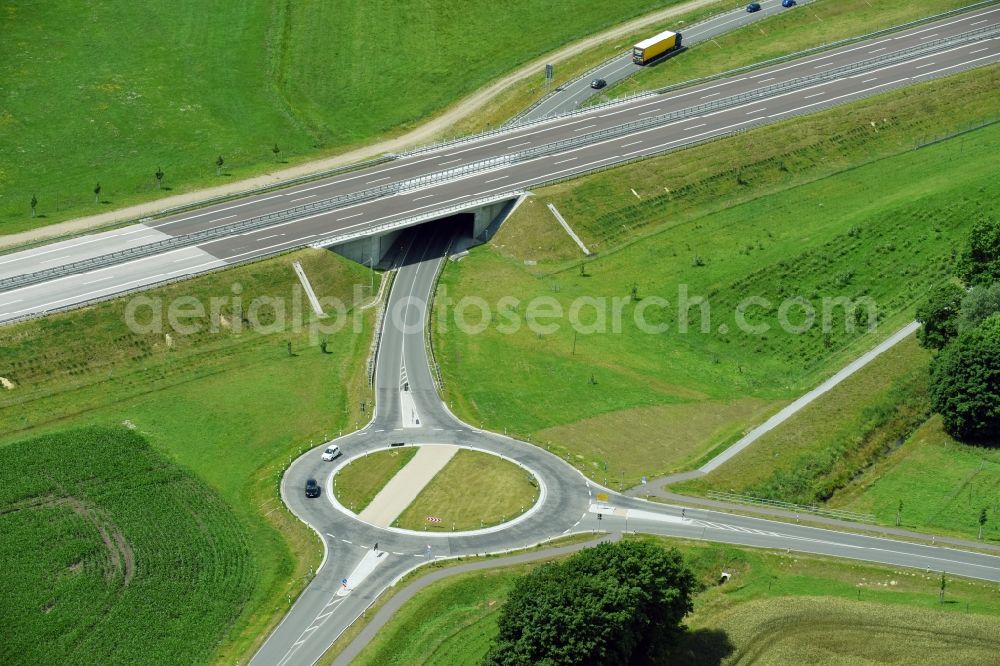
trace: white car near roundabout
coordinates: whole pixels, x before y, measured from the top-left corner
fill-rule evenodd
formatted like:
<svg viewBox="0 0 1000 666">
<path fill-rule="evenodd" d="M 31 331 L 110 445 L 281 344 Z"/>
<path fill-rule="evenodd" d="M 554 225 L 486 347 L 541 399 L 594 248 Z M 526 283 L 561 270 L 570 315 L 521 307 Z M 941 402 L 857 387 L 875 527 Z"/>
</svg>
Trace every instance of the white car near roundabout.
<svg viewBox="0 0 1000 666">
<path fill-rule="evenodd" d="M 341 456 L 342 452 L 338 446 L 331 446 L 326 448 L 321 457 L 323 461 L 332 461 Z"/>
</svg>

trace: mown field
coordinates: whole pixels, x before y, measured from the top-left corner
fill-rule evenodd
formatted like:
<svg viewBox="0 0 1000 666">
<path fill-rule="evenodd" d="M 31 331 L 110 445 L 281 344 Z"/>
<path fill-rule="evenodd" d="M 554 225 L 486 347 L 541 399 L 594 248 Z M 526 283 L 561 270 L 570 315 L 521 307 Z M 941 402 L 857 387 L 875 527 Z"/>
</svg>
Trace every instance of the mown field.
<svg viewBox="0 0 1000 666">
<path fill-rule="evenodd" d="M 208 662 L 241 615 L 255 587 L 259 565 L 247 540 L 245 525 L 218 492 L 153 449 L 142 436 L 121 426 L 114 428 L 83 428 L 26 440 L 0 448 L 0 583 L 4 599 L 0 607 L 4 638 L 0 643 L 0 662 L 7 664 L 68 663 L 119 664 Z"/>
<path fill-rule="evenodd" d="M 653 476 L 692 465 L 713 448 L 734 440 L 747 428 L 910 319 L 917 298 L 946 277 L 973 218 L 996 209 L 998 190 L 991 173 L 1000 131 L 995 125 L 914 150 L 921 140 L 994 117 L 998 68 L 993 67 L 544 189 L 523 204 L 491 243 L 444 270 L 436 304 L 434 339 L 445 378 L 446 398 L 461 417 L 547 445 L 599 481 L 634 486 L 642 475 Z M 612 331 L 613 307 L 605 306 L 607 332 L 589 332 L 585 326 L 598 323 L 592 307 L 581 310 L 576 335 L 564 315 L 557 330 L 542 332 L 523 325 L 511 335 L 499 331 L 513 317 L 525 323 L 529 301 L 549 297 L 567 314 L 577 298 L 623 299 L 620 333 Z M 471 335 L 440 323 L 445 295 L 455 303 L 465 296 L 479 296 L 495 309 L 486 331 Z M 873 299 L 877 312 L 877 329 L 867 336 L 850 309 L 829 307 L 831 327 L 822 327 L 823 298 Z M 816 324 L 802 334 L 779 327 L 775 305 L 791 298 L 815 304 Z M 765 333 L 743 333 L 734 313 L 747 296 L 763 297 L 772 305 L 747 320 L 772 325 Z M 596 256 L 585 260 L 544 206 L 553 202 Z M 681 319 L 681 288 L 708 301 L 709 315 L 692 305 L 686 334 Z M 651 295 L 669 300 L 644 306 L 645 322 L 666 329 L 653 335 L 642 331 L 633 318 L 638 304 Z M 788 323 L 799 325 L 807 318 L 796 305 Z M 498 307 L 505 296 L 520 300 L 519 305 Z"/>
<path fill-rule="evenodd" d="M 306 447 L 366 420 L 372 401 L 365 371 L 375 309 L 360 310 L 355 300 L 369 301 L 369 271 L 326 251 L 308 250 L 144 292 L 142 296 L 160 303 L 165 328 L 169 323 L 169 305 L 179 297 L 193 297 L 209 309 L 212 297 L 225 300 L 218 322 L 200 321 L 202 330 L 186 336 L 171 330 L 135 332 L 125 323 L 129 297 L 75 311 L 0 328 L 0 376 L 11 382 L 14 388 L 0 391 L 0 445 L 82 425 L 133 426 L 159 452 L 190 471 L 220 494 L 235 514 L 255 563 L 250 593 L 241 615 L 218 647 L 218 659 L 233 661 L 242 657 L 280 617 L 304 583 L 303 575 L 323 557 L 316 536 L 286 511 L 277 495 L 279 475 L 290 460 Z M 338 297 L 349 310 L 348 320 L 339 331 L 311 336 L 307 317 L 298 331 L 292 324 L 293 311 L 310 312 L 290 262 L 300 260 L 319 297 Z M 285 303 L 286 326 L 275 329 L 275 310 L 259 308 L 259 329 L 251 327 L 250 306 L 265 295 Z M 135 317 L 141 325 L 152 322 L 150 308 L 142 308 Z M 234 299 L 238 290 L 244 314 L 237 316 Z M 327 354 L 319 346 L 327 336 Z M 74 457 L 89 455 L 84 447 Z"/>
<path fill-rule="evenodd" d="M 481 0 L 457 3 L 428 0 L 406 3 L 341 0 L 319 3 L 271 3 L 258 0 L 208 8 L 195 0 L 149 5 L 118 0 L 97 4 L 7 3 L 2 11 L 6 38 L 0 45 L 0 232 L 11 233 L 159 196 L 153 174 L 162 167 L 164 191 L 184 191 L 271 170 L 277 161 L 298 162 L 407 129 L 516 66 L 561 45 L 665 4 L 664 0 L 626 0 L 609 5 L 578 1 L 553 4 L 536 0 L 516 0 L 499 5 Z M 34 194 L 38 201 L 38 218 L 31 219 L 29 202 Z M 224 156 L 223 174 L 217 177 L 215 161 Z M 102 186 L 99 198 L 92 193 L 97 182 Z"/>
<path fill-rule="evenodd" d="M 405 448 L 379 452 L 359 458 L 340 470 L 334 478 L 334 492 L 337 499 L 343 506 L 357 513 L 363 511 L 390 479 L 413 458 L 417 450 L 414 446 Z"/>
<path fill-rule="evenodd" d="M 1000 607 L 997 586 L 977 581 L 949 579 L 944 603 L 939 603 L 939 575 L 893 569 L 847 561 L 702 543 L 661 540 L 666 545 L 679 547 L 701 584 L 693 612 L 686 620 L 689 629 L 671 663 L 702 664 L 764 663 L 773 664 L 799 663 L 803 654 L 816 663 L 986 663 L 995 650 L 995 628 Z M 456 575 L 423 589 L 395 615 L 357 659 L 357 664 L 465 664 L 479 661 L 496 633 L 496 614 L 519 577 L 538 564 L 531 564 Z M 723 569 L 733 575 L 727 585 L 716 585 Z"/>
<path fill-rule="evenodd" d="M 694 46 L 680 56 L 671 59 L 658 66 L 645 68 L 626 80 L 608 89 L 588 102 L 593 103 L 707 76 L 898 25 L 971 4 L 966 0 L 924 0 L 920 2 L 905 0 L 817 0 L 808 4 L 784 11 L 759 23 L 741 28 Z"/>
<path fill-rule="evenodd" d="M 510 520 L 533 506 L 539 495 L 538 483 L 534 476 L 517 465 L 494 455 L 461 448 L 455 455 L 425 487 L 392 525 L 396 527 L 417 530 L 466 530 L 492 526 Z M 426 520 L 428 516 L 440 518 L 441 522 L 435 524 Z"/>
</svg>

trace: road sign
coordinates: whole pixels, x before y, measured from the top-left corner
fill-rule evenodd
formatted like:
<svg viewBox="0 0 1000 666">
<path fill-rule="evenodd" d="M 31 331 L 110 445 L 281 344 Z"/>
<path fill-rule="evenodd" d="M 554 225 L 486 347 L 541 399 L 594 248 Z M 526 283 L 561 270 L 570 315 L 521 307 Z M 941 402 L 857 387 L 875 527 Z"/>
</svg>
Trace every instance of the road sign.
<svg viewBox="0 0 1000 666">
<path fill-rule="evenodd" d="M 554 76 L 554 67 L 550 64 L 546 64 L 545 69 L 545 76 L 546 80 L 552 80 Z"/>
<path fill-rule="evenodd" d="M 641 482 L 643 485 L 647 484 L 648 479 L 647 478 L 646 476 L 642 476 L 641 478 Z"/>
<path fill-rule="evenodd" d="M 430 523 L 441 523 L 442 519 L 438 517 L 432 516 L 426 516 L 426 521 Z"/>
<path fill-rule="evenodd" d="M 609 497 L 607 493 L 597 493 L 595 497 L 598 501 L 605 502 L 609 500 Z"/>
</svg>

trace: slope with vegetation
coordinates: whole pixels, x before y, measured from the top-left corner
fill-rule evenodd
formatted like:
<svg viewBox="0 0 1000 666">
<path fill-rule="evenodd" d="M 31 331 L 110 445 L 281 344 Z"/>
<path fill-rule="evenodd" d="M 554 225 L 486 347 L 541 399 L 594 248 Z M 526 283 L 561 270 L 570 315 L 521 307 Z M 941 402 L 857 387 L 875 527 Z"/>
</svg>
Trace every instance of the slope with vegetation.
<svg viewBox="0 0 1000 666">
<path fill-rule="evenodd" d="M 547 444 L 596 480 L 634 485 L 642 475 L 652 476 L 685 467 L 739 436 L 741 432 L 910 319 L 917 301 L 930 289 L 947 280 L 974 216 L 994 210 L 999 194 L 991 173 L 1000 127 L 992 125 L 922 147 L 918 137 L 940 136 L 993 118 L 996 109 L 998 68 L 991 67 L 543 189 L 522 205 L 492 242 L 444 271 L 435 307 L 434 336 L 449 402 L 462 417 Z M 856 311 L 835 310 L 827 333 L 817 324 L 801 335 L 780 329 L 769 310 L 771 329 L 762 334 L 742 333 L 734 321 L 736 306 L 747 296 L 765 297 L 772 305 L 797 296 L 816 304 L 818 321 L 823 297 L 871 298 L 876 303 L 876 332 L 867 336 Z M 511 318 L 525 320 L 527 302 L 536 297 L 554 298 L 565 314 L 578 297 L 623 298 L 622 331 L 575 332 L 564 317 L 558 331 L 542 333 L 523 326 L 513 334 L 500 333 Z M 467 335 L 454 326 L 447 308 L 467 295 L 480 296 L 496 308 L 484 332 Z M 701 307 L 692 306 L 689 330 L 681 334 L 680 287 L 709 301 L 709 331 L 701 331 Z M 554 203 L 596 256 L 585 259 L 553 220 L 545 204 Z M 667 328 L 659 334 L 642 333 L 633 321 L 636 306 L 649 295 L 670 300 L 644 309 L 645 321 Z M 582 323 L 596 322 L 590 307 L 583 312 Z M 519 305 L 501 307 L 505 296 L 521 300 Z"/>
<path fill-rule="evenodd" d="M 3 21 L 9 38 L 0 43 L 0 78 L 4 83 L 0 106 L 0 235 L 157 197 L 164 190 L 186 190 L 270 170 L 280 161 L 296 162 L 405 130 L 523 62 L 563 44 L 662 5 L 662 0 L 626 0 L 612 4 L 578 2 L 554 4 L 537 0 L 444 2 L 437 0 L 404 3 L 348 0 L 314 3 L 239 2 L 209 8 L 195 0 L 150 5 L 119 0 L 96 4 L 7 5 Z"/>
<path fill-rule="evenodd" d="M 302 577 L 323 555 L 315 536 L 284 508 L 277 493 L 281 470 L 302 448 L 365 420 L 372 398 L 365 372 L 375 310 L 357 308 L 371 299 L 368 270 L 326 251 L 308 250 L 208 275 L 82 309 L 0 328 L 0 374 L 8 388 L 0 389 L 0 445 L 81 425 L 132 426 L 158 451 L 195 474 L 221 495 L 233 512 L 255 563 L 249 597 L 239 618 L 221 644 L 219 658 L 234 661 L 251 648 L 282 615 L 288 594 L 295 595 L 305 582 Z M 339 299 L 350 312 L 339 330 L 332 330 L 335 317 L 325 320 L 329 333 L 310 335 L 310 309 L 290 263 L 300 261 L 319 297 Z M 200 323 L 201 331 L 183 334 L 169 326 L 169 307 L 177 302 L 190 312 L 192 297 L 210 313 L 213 298 L 221 302 L 216 319 L 180 318 L 182 324 Z M 136 309 L 136 322 L 146 327 L 153 323 L 153 311 L 162 313 L 164 330 L 132 330 L 127 323 L 128 303 L 158 303 Z M 283 305 L 285 324 L 276 326 L 276 309 L 265 301 L 251 313 L 252 302 L 265 297 Z M 66 453 L 72 458 L 89 456 L 86 445 Z M 291 323 L 296 312 L 303 313 L 301 330 Z"/>
</svg>

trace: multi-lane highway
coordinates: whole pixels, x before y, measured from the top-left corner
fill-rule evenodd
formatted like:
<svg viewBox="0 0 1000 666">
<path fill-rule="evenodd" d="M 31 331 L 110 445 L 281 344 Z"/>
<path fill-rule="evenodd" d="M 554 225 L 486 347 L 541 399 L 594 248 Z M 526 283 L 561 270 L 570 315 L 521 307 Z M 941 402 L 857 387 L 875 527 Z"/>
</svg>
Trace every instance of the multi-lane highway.
<svg viewBox="0 0 1000 666">
<path fill-rule="evenodd" d="M 406 572 L 434 558 L 464 556 L 515 549 L 569 533 L 599 529 L 614 531 L 624 530 L 834 556 L 1000 582 L 1000 557 L 979 553 L 703 510 L 651 503 L 597 487 L 562 459 L 532 445 L 471 427 L 454 417 L 442 402 L 434 384 L 425 350 L 425 321 L 438 270 L 455 230 L 440 226 L 414 234 L 403 244 L 401 264 L 389 295 L 380 340 L 375 382 L 377 412 L 366 428 L 333 441 L 345 454 L 334 463 L 321 461 L 322 446 L 308 452 L 293 463 L 282 480 L 282 497 L 292 511 L 315 530 L 326 548 L 323 564 L 310 584 L 253 659 L 252 664 L 272 666 L 312 665 L 385 589 Z M 522 519 L 490 529 L 465 533 L 408 532 L 369 525 L 330 500 L 334 471 L 354 458 L 402 442 L 407 445 L 441 443 L 473 447 L 507 456 L 531 470 L 540 482 L 541 499 Z M 322 481 L 323 496 L 311 500 L 304 497 L 303 486 L 309 477 Z"/>
<path fill-rule="evenodd" d="M 956 44 L 965 34 L 995 29 L 1000 8 L 990 7 L 877 39 L 661 95 L 652 95 L 513 128 L 418 152 L 345 175 L 121 229 L 0 256 L 0 322 L 49 311 L 128 290 L 313 243 L 394 224 L 404 225 L 418 215 L 463 205 L 483 198 L 518 192 L 540 184 L 786 118 L 1000 60 L 1000 45 L 996 36 Z M 225 226 L 250 218 L 385 186 L 401 188 L 383 196 L 299 216 L 259 229 L 239 233 L 148 257 L 17 288 L 4 287 L 2 279 L 62 266 L 133 246 Z"/>
<path fill-rule="evenodd" d="M 597 79 L 603 79 L 611 86 L 631 76 L 645 67 L 656 66 L 665 66 L 668 59 L 652 65 L 642 66 L 633 64 L 630 50 L 581 76 L 559 87 L 520 116 L 518 120 L 534 120 L 561 114 L 577 109 L 584 101 L 601 92 L 591 87 L 590 83 Z M 760 3 L 761 10 L 753 13 L 747 12 L 744 5 L 690 26 L 679 24 L 672 29 L 682 34 L 683 45 L 688 48 L 707 41 L 726 33 L 783 12 L 799 10 L 799 7 L 785 8 L 781 6 L 781 0 L 766 0 Z M 798 6 L 807 4 L 813 0 L 799 0 Z"/>
</svg>

